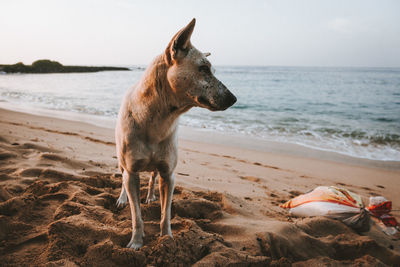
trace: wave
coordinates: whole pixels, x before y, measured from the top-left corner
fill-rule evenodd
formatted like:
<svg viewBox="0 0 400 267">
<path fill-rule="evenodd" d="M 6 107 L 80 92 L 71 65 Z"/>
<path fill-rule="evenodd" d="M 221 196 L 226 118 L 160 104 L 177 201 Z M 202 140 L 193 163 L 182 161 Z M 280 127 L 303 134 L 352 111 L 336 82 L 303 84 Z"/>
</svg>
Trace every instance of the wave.
<svg viewBox="0 0 400 267">
<path fill-rule="evenodd" d="M 399 122 L 399 119 L 390 118 L 382 117 L 378 117 L 380 118 L 375 118 L 374 120 L 382 122 Z"/>
<path fill-rule="evenodd" d="M 314 126 L 312 130 L 305 127 L 303 129 L 275 127 L 280 133 L 287 132 L 288 134 L 297 135 L 295 134 L 301 135 L 312 136 L 320 138 L 324 138 L 347 139 L 352 141 L 356 144 L 364 146 L 368 145 L 377 146 L 389 146 L 393 148 L 400 149 L 400 135 L 392 133 L 384 133 L 368 132 L 361 130 L 345 130 L 334 128 L 315 128 Z"/>
<path fill-rule="evenodd" d="M 395 133 L 387 133 L 376 131 L 370 131 L 350 129 L 347 127 L 340 128 L 330 127 L 322 127 L 295 117 L 286 117 L 279 120 L 280 125 L 274 124 L 266 124 L 261 120 L 257 119 L 241 120 L 224 117 L 217 119 L 210 117 L 206 120 L 203 116 L 197 115 L 193 115 L 189 113 L 182 118 L 181 124 L 193 127 L 212 130 L 225 133 L 229 132 L 235 134 L 252 136 L 272 141 L 278 141 L 288 143 L 293 143 L 321 150 L 332 151 L 338 153 L 360 158 L 364 158 L 376 160 L 381 160 L 400 161 L 400 135 Z"/>
</svg>

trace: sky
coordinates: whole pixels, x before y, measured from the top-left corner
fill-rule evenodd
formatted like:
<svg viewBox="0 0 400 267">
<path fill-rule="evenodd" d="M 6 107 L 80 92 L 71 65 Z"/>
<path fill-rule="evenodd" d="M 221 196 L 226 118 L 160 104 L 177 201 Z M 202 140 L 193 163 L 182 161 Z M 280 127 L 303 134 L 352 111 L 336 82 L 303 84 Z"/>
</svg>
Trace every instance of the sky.
<svg viewBox="0 0 400 267">
<path fill-rule="evenodd" d="M 56 60 L 65 65 L 116 65 L 149 64 L 154 57 L 163 52 L 173 35 L 193 18 L 197 20 L 191 43 L 202 52 L 211 52 L 210 60 L 215 65 L 313 66 L 357 66 L 380 67 L 400 67 L 400 1 L 346 0 L 325 1 L 319 0 L 251 0 L 247 1 L 223 0 L 210 0 L 194 1 L 190 0 L 150 1 L 120 0 L 0 0 L 0 64 L 12 64 L 18 62 L 29 64 L 38 59 L 47 59 Z"/>
</svg>

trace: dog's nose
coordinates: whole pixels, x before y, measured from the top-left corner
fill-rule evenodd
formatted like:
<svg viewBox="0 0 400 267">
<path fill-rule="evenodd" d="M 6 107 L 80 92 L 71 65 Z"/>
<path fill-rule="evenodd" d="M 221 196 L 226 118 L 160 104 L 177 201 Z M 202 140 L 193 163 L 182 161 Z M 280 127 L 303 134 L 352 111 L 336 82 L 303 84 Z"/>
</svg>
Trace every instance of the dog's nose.
<svg viewBox="0 0 400 267">
<path fill-rule="evenodd" d="M 223 109 L 226 109 L 233 105 L 237 100 L 237 98 L 229 91 L 228 91 L 224 98 Z"/>
<path fill-rule="evenodd" d="M 229 106 L 232 106 L 235 102 L 236 104 L 237 100 L 236 96 L 231 93 L 230 92 L 231 96 L 231 102 Z"/>
</svg>

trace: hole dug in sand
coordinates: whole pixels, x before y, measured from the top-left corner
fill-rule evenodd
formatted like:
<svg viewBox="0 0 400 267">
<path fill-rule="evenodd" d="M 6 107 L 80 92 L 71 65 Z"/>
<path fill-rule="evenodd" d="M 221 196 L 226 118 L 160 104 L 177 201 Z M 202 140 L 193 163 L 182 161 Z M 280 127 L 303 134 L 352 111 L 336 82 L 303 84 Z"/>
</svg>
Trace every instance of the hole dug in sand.
<svg viewBox="0 0 400 267">
<path fill-rule="evenodd" d="M 0 204 L 0 261 L 7 266 L 35 265 L 40 266 L 56 266 L 60 264 L 75 264 L 79 266 L 141 266 L 149 264 L 158 266 L 173 265 L 193 265 L 206 266 L 216 258 L 219 262 L 258 263 L 266 264 L 269 259 L 263 256 L 252 256 L 229 247 L 229 243 L 225 242 L 221 235 L 203 230 L 198 224 L 204 225 L 222 216 L 221 196 L 217 193 L 193 192 L 177 187 L 174 200 L 172 226 L 174 239 L 167 237 L 159 237 L 159 228 L 160 206 L 158 201 L 148 204 L 142 204 L 143 217 L 145 221 L 145 245 L 140 251 L 124 248 L 131 236 L 131 225 L 129 208 L 119 209 L 114 208 L 119 192 L 120 179 L 104 176 L 78 177 L 57 172 L 40 170 L 38 178 L 29 185 L 21 183 L 22 192 L 10 194 L 9 199 Z M 147 185 L 147 179 L 144 179 L 143 186 Z M 23 173 L 16 173 L 21 177 Z M 233 256 L 237 252 L 238 256 Z"/>
</svg>

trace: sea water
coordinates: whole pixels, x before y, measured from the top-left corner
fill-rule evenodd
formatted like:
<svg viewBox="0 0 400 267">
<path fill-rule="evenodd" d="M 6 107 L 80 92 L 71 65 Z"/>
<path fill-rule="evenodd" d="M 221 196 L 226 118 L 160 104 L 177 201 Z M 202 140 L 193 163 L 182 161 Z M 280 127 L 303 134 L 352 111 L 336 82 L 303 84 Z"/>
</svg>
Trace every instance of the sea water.
<svg viewBox="0 0 400 267">
<path fill-rule="evenodd" d="M 400 68 L 286 67 L 216 66 L 216 75 L 239 99 L 234 106 L 223 112 L 213 112 L 199 108 L 193 108 L 181 117 L 180 124 L 212 131 L 256 137 L 268 140 L 298 144 L 322 150 L 332 151 L 356 157 L 380 160 L 400 161 Z M 121 100 L 126 90 L 137 82 L 143 73 L 143 66 L 131 66 L 133 71 L 112 71 L 92 73 L 48 74 L 0 74 L 0 107 L 2 102 L 8 105 L 47 109 L 50 114 L 52 110 L 57 110 L 115 118 L 118 112 Z"/>
</svg>

